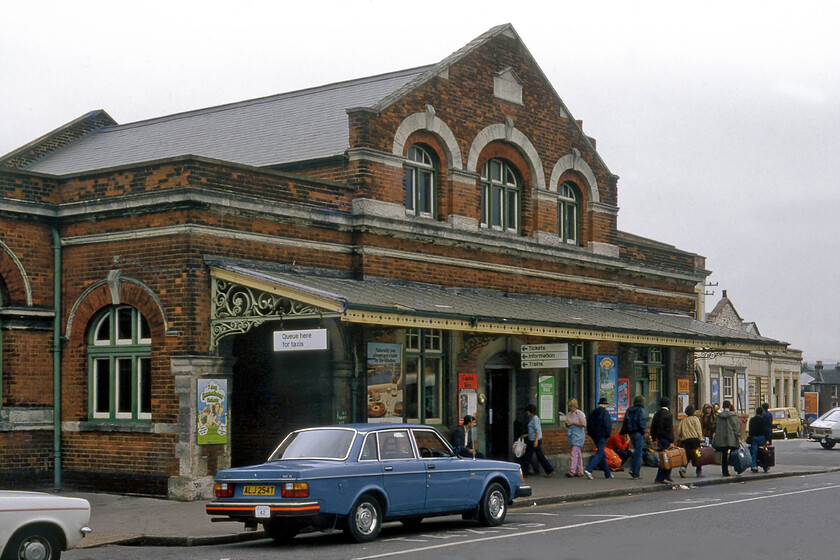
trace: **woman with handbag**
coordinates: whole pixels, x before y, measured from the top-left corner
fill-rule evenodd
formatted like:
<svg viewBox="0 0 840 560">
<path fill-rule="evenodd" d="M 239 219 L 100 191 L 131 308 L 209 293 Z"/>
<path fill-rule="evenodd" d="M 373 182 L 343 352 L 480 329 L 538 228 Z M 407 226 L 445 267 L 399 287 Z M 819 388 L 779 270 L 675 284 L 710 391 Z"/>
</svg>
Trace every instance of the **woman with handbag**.
<svg viewBox="0 0 840 560">
<path fill-rule="evenodd" d="M 723 402 L 722 409 L 716 414 L 716 422 L 713 446 L 716 451 L 720 451 L 722 454 L 721 462 L 722 476 L 726 477 L 730 476 L 729 469 L 729 455 L 732 450 L 738 449 L 740 442 L 739 431 L 740 433 L 740 424 L 737 415 L 732 410 L 732 403 L 727 400 Z"/>
<path fill-rule="evenodd" d="M 583 467 L 581 450 L 585 442 L 586 415 L 578 408 L 578 401 L 573 398 L 568 401 L 569 411 L 566 418 L 566 422 L 568 438 L 568 442 L 571 449 L 571 458 L 570 469 L 566 476 L 569 477 L 583 477 Z"/>
<path fill-rule="evenodd" d="M 666 396 L 659 399 L 660 410 L 655 413 L 651 423 L 650 432 L 650 437 L 656 444 L 659 451 L 666 451 L 674 440 L 673 417 L 669 409 L 670 401 Z M 664 468 L 660 463 L 655 480 L 656 484 L 665 484 L 669 482 L 674 482 L 671 478 L 671 468 Z"/>
<path fill-rule="evenodd" d="M 697 451 L 701 445 L 702 431 L 700 420 L 695 414 L 694 406 L 688 405 L 685 410 L 686 417 L 681 420 L 678 429 L 678 439 L 680 440 L 681 446 L 685 449 L 687 458 L 695 464 L 696 473 L 696 477 L 703 477 L 702 470 L 702 466 L 697 465 L 695 462 Z M 682 478 L 686 478 L 686 466 L 679 467 L 679 473 Z"/>
<path fill-rule="evenodd" d="M 700 420 L 703 432 L 703 438 L 708 445 L 712 445 L 716 423 L 716 414 L 713 408 L 710 404 L 707 403 L 703 405 L 702 413 Z"/>
</svg>

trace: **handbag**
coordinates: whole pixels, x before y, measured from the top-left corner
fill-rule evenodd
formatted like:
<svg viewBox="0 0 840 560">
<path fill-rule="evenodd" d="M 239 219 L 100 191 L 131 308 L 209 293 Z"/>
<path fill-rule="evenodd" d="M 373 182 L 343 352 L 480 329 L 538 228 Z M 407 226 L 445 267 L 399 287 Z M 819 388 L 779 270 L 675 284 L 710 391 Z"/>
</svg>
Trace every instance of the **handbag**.
<svg viewBox="0 0 840 560">
<path fill-rule="evenodd" d="M 526 447 L 525 443 L 524 438 L 518 438 L 513 444 L 513 452 L 516 458 L 520 458 L 524 455 Z"/>
<path fill-rule="evenodd" d="M 715 463 L 715 450 L 710 446 L 700 446 L 694 453 L 693 463 L 696 468 Z"/>
</svg>

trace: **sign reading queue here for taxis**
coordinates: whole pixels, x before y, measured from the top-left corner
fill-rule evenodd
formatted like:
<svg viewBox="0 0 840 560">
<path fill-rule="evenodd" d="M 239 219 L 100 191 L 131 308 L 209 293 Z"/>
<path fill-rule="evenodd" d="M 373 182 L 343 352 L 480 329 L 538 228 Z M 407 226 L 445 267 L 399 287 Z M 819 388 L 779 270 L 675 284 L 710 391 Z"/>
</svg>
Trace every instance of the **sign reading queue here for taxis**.
<svg viewBox="0 0 840 560">
<path fill-rule="evenodd" d="M 521 368 L 525 369 L 544 368 L 568 368 L 568 356 L 569 352 L 567 343 L 558 343 L 556 344 L 548 344 L 526 345 L 521 345 Z"/>
<path fill-rule="evenodd" d="M 323 350 L 327 349 L 327 329 L 292 330 L 274 331 L 274 351 L 279 352 L 314 350 Z"/>
</svg>

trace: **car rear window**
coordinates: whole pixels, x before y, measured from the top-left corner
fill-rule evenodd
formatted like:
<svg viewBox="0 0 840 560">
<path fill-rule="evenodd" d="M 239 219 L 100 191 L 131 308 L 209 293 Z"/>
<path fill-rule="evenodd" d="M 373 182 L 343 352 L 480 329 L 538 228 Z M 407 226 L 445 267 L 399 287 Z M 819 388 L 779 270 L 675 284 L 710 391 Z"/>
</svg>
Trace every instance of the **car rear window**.
<svg viewBox="0 0 840 560">
<path fill-rule="evenodd" d="M 835 410 L 828 413 L 823 417 L 819 420 L 834 422 L 840 421 L 840 410 Z"/>
<path fill-rule="evenodd" d="M 291 433 L 281 444 L 270 457 L 269 461 L 303 459 L 321 459 L 344 460 L 348 455 L 356 432 L 349 429 L 319 429 L 315 430 L 307 430 Z"/>
</svg>

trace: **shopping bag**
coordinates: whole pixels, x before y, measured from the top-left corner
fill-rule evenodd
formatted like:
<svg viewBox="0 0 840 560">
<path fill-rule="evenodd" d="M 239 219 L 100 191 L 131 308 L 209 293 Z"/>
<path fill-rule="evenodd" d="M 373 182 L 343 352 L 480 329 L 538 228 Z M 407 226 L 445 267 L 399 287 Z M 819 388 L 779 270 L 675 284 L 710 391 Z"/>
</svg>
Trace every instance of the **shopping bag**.
<svg viewBox="0 0 840 560">
<path fill-rule="evenodd" d="M 525 443 L 524 438 L 518 438 L 513 444 L 513 452 L 516 458 L 520 458 L 524 455 L 526 447 Z"/>
<path fill-rule="evenodd" d="M 763 468 L 765 472 L 769 470 L 769 468 L 775 466 L 775 446 L 769 444 L 758 448 L 757 461 L 759 467 Z"/>
</svg>

